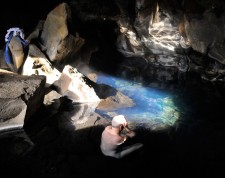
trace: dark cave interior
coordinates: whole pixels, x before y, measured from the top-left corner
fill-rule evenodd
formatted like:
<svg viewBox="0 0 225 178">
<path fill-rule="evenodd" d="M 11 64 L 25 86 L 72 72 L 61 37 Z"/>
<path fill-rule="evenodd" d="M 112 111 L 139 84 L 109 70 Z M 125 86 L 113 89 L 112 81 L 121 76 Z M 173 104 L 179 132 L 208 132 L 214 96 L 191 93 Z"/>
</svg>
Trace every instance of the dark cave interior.
<svg viewBox="0 0 225 178">
<path fill-rule="evenodd" d="M 180 85 L 189 105 L 190 103 L 198 109 L 188 121 L 178 123 L 179 127 L 149 135 L 143 141 L 146 145 L 142 153 L 136 155 L 120 161 L 109 158 L 101 157 L 98 148 L 94 147 L 97 154 L 86 155 L 74 145 L 65 145 L 69 138 L 64 138 L 68 135 L 60 135 L 55 122 L 47 121 L 45 129 L 34 138 L 38 140 L 35 148 L 29 155 L 13 158 L 13 147 L 15 142 L 22 142 L 13 136 L 11 142 L 7 139 L 3 140 L 2 145 L 8 145 L 1 148 L 7 150 L 8 158 L 13 165 L 7 165 L 7 163 L 1 163 L 0 166 L 6 166 L 5 170 L 0 170 L 0 175 L 6 174 L 6 177 L 11 177 L 18 175 L 24 177 L 89 177 L 93 176 L 106 177 L 117 177 L 132 176 L 161 178 L 162 177 L 180 177 L 184 178 L 205 177 L 203 178 L 211 177 L 224 178 L 225 174 L 224 168 L 225 164 L 225 145 L 224 140 L 225 136 L 224 107 L 225 95 L 223 82 L 213 83 L 202 82 L 195 74 L 188 74 L 187 81 Z M 115 44 L 118 27 L 114 20 L 114 14 L 118 9 L 113 6 L 113 0 L 109 0 L 108 4 L 103 0 L 93 0 L 87 1 L 77 0 L 78 4 L 91 3 L 90 7 L 84 8 L 89 14 L 89 18 L 84 21 L 80 19 L 74 14 L 76 21 L 75 25 L 81 36 L 97 43 L 100 47 L 98 53 L 94 53 L 91 61 L 91 65 L 102 71 L 112 74 L 117 74 L 117 67 L 121 61 L 122 54 L 117 51 Z M 39 20 L 45 19 L 48 13 L 57 5 L 62 2 L 72 2 L 63 0 L 49 1 L 40 0 L 38 1 L 21 0 L 13 2 L 6 1 L 6 5 L 1 7 L 0 47 L 3 48 L 5 44 L 4 37 L 7 30 L 12 27 L 21 27 L 27 36 L 33 31 Z M 203 12 L 202 6 L 197 6 L 196 0 L 188 1 L 171 0 L 169 3 L 174 4 L 174 7 L 186 7 L 185 11 L 198 12 Z M 123 1 L 128 8 L 131 18 L 134 10 L 133 5 L 135 0 L 130 1 Z M 213 1 L 205 1 L 206 5 L 213 4 Z M 106 9 L 97 8 L 100 3 Z M 74 150 L 81 152 L 80 155 L 74 154 Z M 104 61 L 105 55 L 110 60 Z M 177 83 L 173 81 L 171 83 L 176 85 Z M 48 135 L 48 137 L 43 138 L 44 135 Z M 87 132 L 85 129 L 80 132 Z M 192 82 L 192 78 L 197 79 Z M 146 139 L 150 140 L 149 144 Z"/>
</svg>

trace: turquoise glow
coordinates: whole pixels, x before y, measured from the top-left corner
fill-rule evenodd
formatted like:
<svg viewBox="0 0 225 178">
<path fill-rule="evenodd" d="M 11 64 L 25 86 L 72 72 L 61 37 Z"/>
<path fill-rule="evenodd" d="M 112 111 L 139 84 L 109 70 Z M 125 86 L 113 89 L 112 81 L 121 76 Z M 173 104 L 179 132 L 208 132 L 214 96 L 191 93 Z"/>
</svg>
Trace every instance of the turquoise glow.
<svg viewBox="0 0 225 178">
<path fill-rule="evenodd" d="M 174 105 L 173 98 L 176 96 L 168 92 L 148 87 L 144 87 L 141 83 L 129 81 L 124 79 L 114 77 L 105 75 L 102 75 L 98 77 L 97 83 L 103 83 L 115 88 L 124 94 L 130 97 L 135 103 L 135 107 L 122 108 L 115 111 L 114 114 L 121 114 L 125 115 L 128 120 L 140 123 L 147 123 L 151 125 L 161 125 L 172 126 L 179 118 L 180 113 L 178 107 Z M 110 115 L 110 112 L 105 112 L 104 114 Z"/>
</svg>

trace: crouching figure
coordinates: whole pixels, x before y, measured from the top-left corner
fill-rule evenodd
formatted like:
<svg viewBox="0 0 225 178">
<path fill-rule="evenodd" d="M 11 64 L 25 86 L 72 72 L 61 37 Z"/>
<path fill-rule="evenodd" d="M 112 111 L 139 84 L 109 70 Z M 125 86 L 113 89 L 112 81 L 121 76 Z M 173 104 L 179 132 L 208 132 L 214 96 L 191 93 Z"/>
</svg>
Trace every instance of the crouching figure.
<svg viewBox="0 0 225 178">
<path fill-rule="evenodd" d="M 100 146 L 102 153 L 106 156 L 108 156 L 113 157 L 118 159 L 122 158 L 135 151 L 143 147 L 143 144 L 141 143 L 137 143 L 129 145 L 126 145 L 124 144 L 127 140 L 128 139 L 133 137 L 137 134 L 133 131 L 132 131 L 128 128 L 128 124 L 124 116 L 122 115 L 117 115 L 112 119 L 111 124 L 110 126 L 106 126 L 101 136 L 101 142 Z"/>
</svg>

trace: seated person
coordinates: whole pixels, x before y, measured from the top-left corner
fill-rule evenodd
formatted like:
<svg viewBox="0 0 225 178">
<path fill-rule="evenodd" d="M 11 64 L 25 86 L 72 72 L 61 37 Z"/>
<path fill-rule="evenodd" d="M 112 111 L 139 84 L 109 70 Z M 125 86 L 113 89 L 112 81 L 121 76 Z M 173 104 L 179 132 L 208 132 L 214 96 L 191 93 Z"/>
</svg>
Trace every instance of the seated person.
<svg viewBox="0 0 225 178">
<path fill-rule="evenodd" d="M 135 136 L 135 132 L 131 131 L 128 127 L 127 121 L 123 115 L 117 115 L 112 119 L 111 126 L 106 126 L 106 127 L 102 133 L 100 146 L 102 153 L 106 156 L 110 156 L 118 159 L 122 158 L 131 153 L 141 148 L 143 145 L 142 143 L 138 143 L 127 146 L 123 146 L 123 144 L 128 138 L 129 137 L 131 138 Z M 124 129 L 126 130 L 125 134 L 122 134 L 122 133 Z"/>
</svg>

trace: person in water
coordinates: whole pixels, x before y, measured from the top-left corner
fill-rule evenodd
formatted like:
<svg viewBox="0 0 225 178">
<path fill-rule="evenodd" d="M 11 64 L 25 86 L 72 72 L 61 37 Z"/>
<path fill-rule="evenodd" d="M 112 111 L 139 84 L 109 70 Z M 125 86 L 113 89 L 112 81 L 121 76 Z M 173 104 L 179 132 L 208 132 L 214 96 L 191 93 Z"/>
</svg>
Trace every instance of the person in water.
<svg viewBox="0 0 225 178">
<path fill-rule="evenodd" d="M 101 136 L 101 142 L 100 146 L 102 153 L 106 156 L 108 156 L 113 157 L 118 159 L 122 158 L 139 149 L 144 146 L 143 145 L 142 143 L 137 143 L 126 146 L 124 146 L 125 141 L 129 138 L 133 138 L 136 135 L 134 131 L 132 131 L 128 128 L 128 124 L 124 116 L 122 115 L 117 115 L 112 119 L 111 124 L 110 126 L 106 126 Z"/>
</svg>

